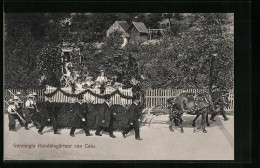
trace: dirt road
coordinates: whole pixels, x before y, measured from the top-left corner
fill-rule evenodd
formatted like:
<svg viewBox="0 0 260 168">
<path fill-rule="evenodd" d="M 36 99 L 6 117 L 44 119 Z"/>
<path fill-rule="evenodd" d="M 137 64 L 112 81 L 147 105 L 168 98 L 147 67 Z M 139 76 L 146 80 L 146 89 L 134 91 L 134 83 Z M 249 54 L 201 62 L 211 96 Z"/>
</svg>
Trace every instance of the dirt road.
<svg viewBox="0 0 260 168">
<path fill-rule="evenodd" d="M 234 160 L 234 120 L 233 116 L 227 116 L 231 119 L 224 122 L 221 116 L 215 118 L 217 121 L 212 124 L 212 126 L 207 128 L 208 133 L 199 132 L 193 133 L 193 127 L 191 127 L 191 121 L 195 116 L 184 116 L 184 133 L 180 133 L 177 127 L 175 127 L 175 132 L 170 132 L 167 125 L 168 116 L 151 116 L 147 117 L 147 123 L 141 127 L 141 137 L 145 140 L 141 141 L 134 140 L 134 132 L 129 133 L 125 140 L 120 132 L 115 132 L 116 139 L 111 139 L 105 131 L 102 137 L 95 136 L 93 131 L 90 132 L 94 135 L 88 138 L 81 129 L 77 129 L 74 138 L 69 136 L 69 129 L 61 129 L 61 135 L 54 135 L 51 127 L 48 127 L 43 131 L 44 135 L 39 135 L 35 127 L 30 126 L 29 132 L 19 126 L 17 121 L 17 132 L 8 132 L 8 119 L 6 113 L 4 116 L 4 159 L 7 160 Z"/>
</svg>

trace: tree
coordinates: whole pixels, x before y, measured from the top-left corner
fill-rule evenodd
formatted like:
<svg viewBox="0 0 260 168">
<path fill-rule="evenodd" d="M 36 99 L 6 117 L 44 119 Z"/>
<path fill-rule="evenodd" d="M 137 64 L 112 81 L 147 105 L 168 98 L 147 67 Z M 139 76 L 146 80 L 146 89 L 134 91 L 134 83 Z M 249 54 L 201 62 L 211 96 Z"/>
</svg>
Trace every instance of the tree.
<svg viewBox="0 0 260 168">
<path fill-rule="evenodd" d="M 108 38 L 104 39 L 104 41 L 101 49 L 90 49 L 94 46 L 93 45 L 89 45 L 87 46 L 88 48 L 85 47 L 82 54 L 85 58 L 84 59 L 84 66 L 88 67 L 90 74 L 96 77 L 99 75 L 101 69 L 105 70 L 106 71 L 106 75 L 112 78 L 117 77 L 115 78 L 121 79 L 123 75 L 124 76 L 126 72 L 126 68 L 128 60 L 128 56 L 125 50 L 121 49 L 121 45 L 123 42 L 122 33 L 120 32 L 115 31 L 115 32 L 111 34 Z"/>
<path fill-rule="evenodd" d="M 230 88 L 233 87 L 233 80 L 234 76 L 233 69 L 234 64 L 233 41 L 233 33 L 229 30 L 233 25 L 233 19 L 230 20 L 228 14 L 192 14 L 185 17 L 179 26 L 183 28 L 183 24 L 188 27 L 182 31 L 173 32 L 171 31 L 165 32 L 165 36 L 163 41 L 161 44 L 154 46 L 152 45 L 140 46 L 135 55 L 143 73 L 148 79 L 144 82 L 147 87 L 155 87 L 164 88 L 168 87 L 181 88 L 193 87 L 198 88 L 206 88 L 204 87 L 212 88 L 213 86 Z M 187 25 L 187 20 L 191 23 Z"/>
<path fill-rule="evenodd" d="M 45 84 L 52 86 L 56 86 L 56 87 L 60 86 L 59 81 L 59 80 L 61 77 L 61 68 L 62 64 L 61 59 L 61 49 L 56 46 L 58 45 L 54 44 L 50 44 L 52 43 L 48 44 L 46 45 L 48 46 L 43 47 L 40 52 L 37 56 L 37 66 L 39 70 L 39 71 L 46 76 L 47 80 Z"/>
<path fill-rule="evenodd" d="M 173 14 L 167 15 L 167 18 L 171 19 L 171 30 L 166 31 L 162 34 L 163 39 L 160 44 L 152 45 L 133 45 L 129 44 L 122 49 L 121 46 L 123 40 L 120 33 L 116 32 L 108 38 L 105 37 L 105 32 L 116 20 L 137 21 L 141 21 L 145 23 L 147 27 L 156 28 L 158 23 L 162 18 L 161 14 L 135 13 L 130 14 L 116 13 L 111 13 L 107 14 L 101 13 L 79 14 L 61 13 L 57 14 L 48 13 L 32 14 L 6 14 L 5 35 L 5 86 L 13 88 L 18 87 L 26 88 L 39 86 L 38 80 L 42 74 L 46 74 L 47 78 L 47 83 L 54 86 L 58 86 L 58 82 L 61 75 L 60 71 L 61 61 L 61 51 L 64 43 L 70 44 L 71 47 L 77 48 L 81 48 L 81 56 L 73 52 L 74 57 L 73 62 L 78 70 L 87 67 L 89 72 L 94 78 L 98 76 L 101 68 L 105 70 L 110 78 L 115 78 L 118 82 L 122 82 L 127 87 L 131 86 L 130 81 L 133 76 L 140 80 L 141 74 L 147 78 L 142 83 L 145 88 L 150 87 L 156 87 L 165 88 L 169 87 L 180 88 L 194 87 L 199 88 L 218 86 L 219 87 L 233 87 L 234 43 L 232 28 L 234 24 L 232 14 L 202 14 L 198 13 L 194 14 Z M 82 63 L 77 63 L 77 57 L 82 57 Z M 102 47 L 97 47 L 97 42 L 101 42 Z"/>
<path fill-rule="evenodd" d="M 23 88 L 38 87 L 38 78 L 39 72 L 36 67 L 36 61 L 35 57 L 40 49 L 42 47 L 38 40 L 42 40 L 41 34 L 44 34 L 44 25 L 38 27 L 39 21 L 44 21 L 38 19 L 43 15 L 39 14 L 18 14 L 20 15 L 12 14 L 6 14 L 5 19 L 6 17 L 5 30 L 5 53 L 4 57 L 5 65 L 5 88 Z"/>
<path fill-rule="evenodd" d="M 138 14 L 135 18 L 134 17 L 135 21 L 139 22 L 143 22 L 146 26 L 148 28 L 158 28 L 158 22 L 162 20 L 163 18 L 161 13 L 149 13 L 143 14 L 145 13 L 142 13 Z"/>
</svg>

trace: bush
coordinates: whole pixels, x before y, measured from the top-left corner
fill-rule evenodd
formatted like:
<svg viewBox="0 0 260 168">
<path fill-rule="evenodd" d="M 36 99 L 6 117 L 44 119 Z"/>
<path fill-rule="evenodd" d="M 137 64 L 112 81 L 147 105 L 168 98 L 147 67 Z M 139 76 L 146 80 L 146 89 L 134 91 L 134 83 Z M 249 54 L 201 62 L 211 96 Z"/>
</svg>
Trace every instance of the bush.
<svg viewBox="0 0 260 168">
<path fill-rule="evenodd" d="M 58 122 L 60 127 L 62 128 L 71 127 L 72 120 L 74 115 L 73 106 L 75 104 L 67 103 L 51 103 L 53 107 L 53 111 L 57 117 Z M 127 123 L 129 116 L 127 112 L 129 107 L 129 106 L 123 107 L 125 106 L 119 105 L 112 105 L 111 108 L 111 112 L 116 114 L 113 118 L 113 126 L 114 130 L 122 130 L 127 128 Z M 91 104 L 83 103 L 83 108 L 87 111 L 86 115 L 87 123 L 90 129 L 95 129 L 97 128 L 98 118 L 99 117 L 98 113 L 98 109 L 99 109 L 101 104 Z M 39 102 L 37 106 L 41 113 L 44 102 Z"/>
</svg>

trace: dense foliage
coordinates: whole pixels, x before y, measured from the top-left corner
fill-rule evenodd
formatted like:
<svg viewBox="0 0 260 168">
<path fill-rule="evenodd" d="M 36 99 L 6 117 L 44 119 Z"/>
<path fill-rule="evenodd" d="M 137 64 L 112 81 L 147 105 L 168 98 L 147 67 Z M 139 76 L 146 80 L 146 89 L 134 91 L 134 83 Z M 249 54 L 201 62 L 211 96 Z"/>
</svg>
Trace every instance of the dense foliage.
<svg viewBox="0 0 260 168">
<path fill-rule="evenodd" d="M 153 87 L 164 88 L 168 87 L 179 88 L 204 88 L 209 86 L 210 90 L 213 86 L 231 88 L 233 87 L 234 63 L 234 42 L 232 29 L 233 23 L 233 18 L 228 14 L 194 14 L 179 18 L 178 25 L 174 25 L 176 31 L 171 31 L 165 32 L 165 36 L 161 43 L 155 46 L 151 45 L 140 46 L 130 49 L 135 57 L 137 58 L 141 73 L 145 75 L 147 79 L 144 83 L 146 87 Z"/>
<path fill-rule="evenodd" d="M 130 79 L 134 76 L 140 80 L 143 88 L 151 87 L 164 88 L 170 87 L 177 88 L 184 88 L 191 87 L 195 88 L 214 87 L 212 86 L 233 88 L 234 60 L 233 15 L 224 13 L 220 14 L 205 13 L 187 14 L 169 14 L 165 15 L 154 13 L 139 14 L 135 13 L 128 14 L 116 13 L 105 14 L 99 13 L 75 14 L 61 13 L 57 14 L 49 13 L 35 13 L 25 14 L 5 14 L 5 86 L 11 88 L 34 88 L 45 85 L 46 84 L 59 87 L 59 80 L 61 76 L 61 52 L 62 44 L 69 43 L 71 47 L 81 48 L 81 54 L 73 53 L 73 63 L 76 68 L 81 69 L 87 69 L 94 78 L 99 75 L 100 69 L 104 69 L 107 76 L 119 82 L 121 82 L 127 87 L 131 87 Z M 170 28 L 163 32 L 160 44 L 136 45 L 128 45 L 122 49 L 122 34 L 116 32 L 108 38 L 105 35 L 108 28 L 117 20 L 126 20 L 129 24 L 133 21 L 143 21 L 148 28 L 158 28 L 158 22 L 166 18 L 171 22 Z M 39 82 L 42 75 L 46 76 L 45 84 L 41 86 Z M 82 57 L 82 62 L 78 62 L 78 57 Z"/>
</svg>

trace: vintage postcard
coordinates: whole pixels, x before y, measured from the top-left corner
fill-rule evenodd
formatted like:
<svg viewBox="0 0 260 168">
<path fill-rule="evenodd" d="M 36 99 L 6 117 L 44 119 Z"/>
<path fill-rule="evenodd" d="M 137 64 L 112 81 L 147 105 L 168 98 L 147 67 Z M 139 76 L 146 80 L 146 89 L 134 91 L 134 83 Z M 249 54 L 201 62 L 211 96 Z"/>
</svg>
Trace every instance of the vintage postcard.
<svg viewBox="0 0 260 168">
<path fill-rule="evenodd" d="M 4 160 L 156 160 L 234 160 L 234 83 L 234 13 L 90 13 L 4 13 L 4 118 L 3 122 L 4 136 Z"/>
</svg>

